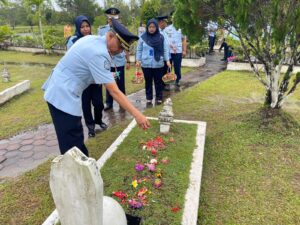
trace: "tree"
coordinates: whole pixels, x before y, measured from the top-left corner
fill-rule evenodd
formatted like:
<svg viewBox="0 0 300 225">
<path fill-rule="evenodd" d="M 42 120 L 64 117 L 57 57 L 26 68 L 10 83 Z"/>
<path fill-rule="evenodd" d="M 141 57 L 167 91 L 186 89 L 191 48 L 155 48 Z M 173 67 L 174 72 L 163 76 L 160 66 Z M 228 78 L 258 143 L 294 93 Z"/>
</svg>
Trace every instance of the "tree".
<svg viewBox="0 0 300 225">
<path fill-rule="evenodd" d="M 7 3 L 6 0 L 0 0 L 0 6 L 3 5 L 5 5 Z"/>
<path fill-rule="evenodd" d="M 84 15 L 88 17 L 91 23 L 93 23 L 95 17 L 99 15 L 98 14 L 101 9 L 95 0 L 56 0 L 57 5 L 61 8 L 67 17 L 67 19 L 69 23 L 73 23 L 76 16 L 80 15 Z"/>
<path fill-rule="evenodd" d="M 146 23 L 149 19 L 154 18 L 157 16 L 158 16 L 160 7 L 160 0 L 148 0 L 147 2 L 146 0 L 142 6 L 141 14 L 141 18 L 142 22 Z"/>
<path fill-rule="evenodd" d="M 187 1 L 183 0 L 175 0 L 176 11 L 175 14 L 175 24 L 182 28 L 184 33 L 188 34 L 190 41 L 195 42 L 199 41 L 205 34 L 205 28 L 209 20 L 218 21 L 226 29 L 238 37 L 242 46 L 244 54 L 257 78 L 265 88 L 266 91 L 265 104 L 272 108 L 280 108 L 286 98 L 294 92 L 300 81 L 300 72 L 293 76 L 292 74 L 293 70 L 300 56 L 300 50 L 299 46 L 300 38 L 300 0 L 191 0 Z M 255 56 L 263 65 L 264 71 L 258 71 L 251 60 L 251 56 Z M 285 63 L 288 67 L 287 71 L 282 75 L 281 70 Z"/>
<path fill-rule="evenodd" d="M 27 5 L 30 11 L 31 10 L 32 10 L 38 18 L 38 21 L 40 33 L 42 41 L 43 49 L 44 47 L 44 39 L 43 35 L 42 20 L 42 14 L 43 6 L 45 2 L 44 0 L 24 0 L 25 5 Z"/>
</svg>

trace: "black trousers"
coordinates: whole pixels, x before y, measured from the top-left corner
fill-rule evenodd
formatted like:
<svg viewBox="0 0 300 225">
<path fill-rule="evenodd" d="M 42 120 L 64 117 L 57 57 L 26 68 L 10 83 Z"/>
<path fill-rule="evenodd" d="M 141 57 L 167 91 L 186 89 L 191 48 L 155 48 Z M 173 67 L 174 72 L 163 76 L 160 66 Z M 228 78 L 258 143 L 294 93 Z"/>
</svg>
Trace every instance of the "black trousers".
<svg viewBox="0 0 300 225">
<path fill-rule="evenodd" d="M 209 36 L 209 40 L 208 38 L 209 44 L 209 52 L 210 54 L 213 50 L 215 44 L 216 36 Z"/>
<path fill-rule="evenodd" d="M 125 88 L 125 67 L 123 66 L 121 67 L 117 67 L 117 71 L 119 71 L 120 72 L 119 77 L 120 78 L 115 79 L 116 83 L 118 87 L 121 91 L 122 92 L 126 95 Z M 106 102 L 107 106 L 113 106 L 113 99 L 112 97 L 106 89 Z M 115 72 L 115 68 L 112 67 L 111 70 L 111 72 Z"/>
<path fill-rule="evenodd" d="M 163 87 L 164 87 L 162 79 L 163 73 L 163 67 L 161 68 L 143 68 L 142 66 L 142 68 L 144 75 L 145 82 L 146 98 L 148 100 L 152 100 L 153 98 L 153 80 L 154 82 L 156 98 L 156 102 L 158 100 L 162 100 L 163 96 Z"/>
<path fill-rule="evenodd" d="M 181 69 L 182 57 L 182 53 L 178 53 L 174 54 L 172 52 L 171 57 L 171 62 L 174 68 L 174 71 L 177 77 L 176 80 L 176 84 L 177 82 L 178 84 L 181 79 Z"/>
<path fill-rule="evenodd" d="M 49 102 L 48 105 L 53 122 L 55 129 L 59 145 L 59 147 L 61 154 L 65 153 L 73 147 L 75 146 L 81 150 L 86 156 L 89 156 L 88 151 L 84 143 L 84 136 L 83 129 L 80 116 L 74 116 L 64 112 L 58 109 L 51 104 Z"/>
<path fill-rule="evenodd" d="M 95 124 L 100 124 L 102 121 L 102 112 L 104 108 L 103 102 L 102 91 L 102 85 L 96 84 L 91 84 L 83 91 L 82 96 L 82 106 L 83 114 L 85 121 L 85 123 L 89 130 L 94 130 L 95 128 Z M 93 105 L 94 111 L 94 118 L 93 118 L 91 106 Z"/>
</svg>

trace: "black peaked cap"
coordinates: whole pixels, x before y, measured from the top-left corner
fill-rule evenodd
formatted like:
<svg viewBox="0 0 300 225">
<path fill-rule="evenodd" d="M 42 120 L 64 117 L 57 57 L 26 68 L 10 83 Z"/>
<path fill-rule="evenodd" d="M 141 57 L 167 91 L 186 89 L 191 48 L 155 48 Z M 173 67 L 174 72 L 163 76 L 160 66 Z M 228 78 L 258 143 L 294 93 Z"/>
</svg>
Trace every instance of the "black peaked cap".
<svg viewBox="0 0 300 225">
<path fill-rule="evenodd" d="M 119 23 L 116 19 L 112 19 L 112 29 L 116 34 L 117 37 L 121 43 L 122 47 L 126 50 L 128 51 L 130 47 L 131 44 L 135 41 L 139 39 L 139 37 L 131 33 L 126 27 Z"/>
<path fill-rule="evenodd" d="M 116 15 L 120 14 L 120 10 L 116 8 L 112 7 L 110 8 L 109 8 L 106 10 L 105 11 L 106 14 L 112 15 Z"/>
<path fill-rule="evenodd" d="M 167 20 L 168 18 L 168 16 L 158 16 L 155 18 L 159 21 L 163 20 Z"/>
</svg>

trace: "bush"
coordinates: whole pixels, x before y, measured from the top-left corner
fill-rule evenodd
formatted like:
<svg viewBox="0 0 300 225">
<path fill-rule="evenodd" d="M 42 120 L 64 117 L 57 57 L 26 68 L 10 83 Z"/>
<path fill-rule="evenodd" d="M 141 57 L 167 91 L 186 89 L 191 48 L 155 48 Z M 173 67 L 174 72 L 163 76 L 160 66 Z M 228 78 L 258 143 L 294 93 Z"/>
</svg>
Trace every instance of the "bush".
<svg viewBox="0 0 300 225">
<path fill-rule="evenodd" d="M 12 42 L 14 46 L 29 47 L 34 47 L 41 48 L 42 46 L 42 41 L 40 36 L 32 35 L 34 36 L 28 35 L 26 36 L 14 36 L 12 40 Z"/>
<path fill-rule="evenodd" d="M 13 33 L 9 27 L 5 25 L 6 26 L 0 26 L 0 44 L 6 41 L 7 40 L 8 40 L 12 37 Z"/>
<path fill-rule="evenodd" d="M 53 28 L 50 28 L 44 32 L 44 36 L 45 48 L 49 50 L 52 49 L 65 49 L 65 42 L 63 31 L 58 30 Z"/>
</svg>

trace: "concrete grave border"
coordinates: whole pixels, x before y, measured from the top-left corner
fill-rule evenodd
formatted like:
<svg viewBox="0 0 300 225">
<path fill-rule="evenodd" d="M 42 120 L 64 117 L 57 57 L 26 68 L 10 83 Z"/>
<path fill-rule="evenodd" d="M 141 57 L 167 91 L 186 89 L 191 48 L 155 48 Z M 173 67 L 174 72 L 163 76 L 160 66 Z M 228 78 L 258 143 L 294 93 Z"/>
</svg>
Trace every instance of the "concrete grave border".
<svg viewBox="0 0 300 225">
<path fill-rule="evenodd" d="M 194 149 L 189 178 L 189 186 L 186 193 L 185 198 L 185 202 L 181 225 L 196 225 L 197 223 L 200 194 L 201 183 L 203 163 L 204 153 L 204 149 L 206 129 L 206 122 L 198 121 L 178 120 L 174 120 L 175 123 L 182 123 L 193 124 L 197 125 L 196 149 Z M 116 151 L 118 147 L 127 136 L 130 132 L 137 124 L 134 119 L 128 126 L 112 144 L 97 161 L 97 165 L 100 170 L 105 163 L 112 155 Z M 54 225 L 58 223 L 59 219 L 58 215 L 57 210 L 54 210 L 50 216 L 46 220 L 42 225 Z M 148 119 L 153 120 L 158 120 L 158 118 L 148 117 Z"/>
<path fill-rule="evenodd" d="M 240 71 L 251 71 L 252 73 L 252 69 L 249 63 L 247 62 L 229 62 L 227 65 L 227 70 Z M 263 71 L 263 64 L 254 63 L 254 65 L 259 71 Z M 295 73 L 300 72 L 300 66 L 294 66 L 293 73 Z M 283 65 L 281 69 L 281 72 L 284 73 L 287 71 L 288 66 L 284 65 Z"/>
<path fill-rule="evenodd" d="M 30 82 L 29 80 L 25 80 L 11 87 L 4 90 L 5 91 L 0 92 L 0 105 L 6 102 L 11 99 L 17 95 L 21 94 L 30 89 Z"/>
</svg>

